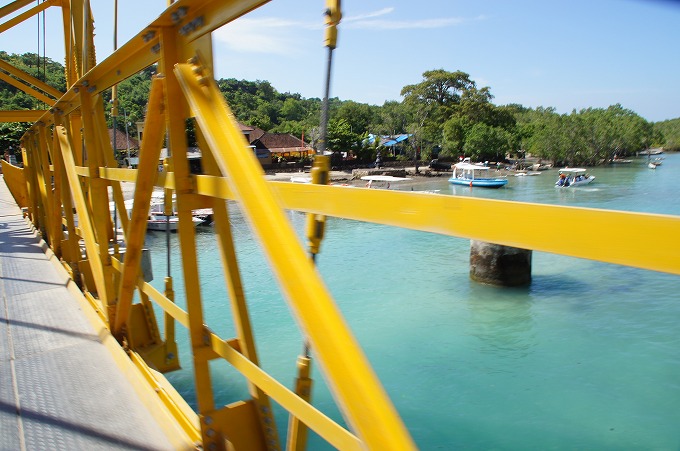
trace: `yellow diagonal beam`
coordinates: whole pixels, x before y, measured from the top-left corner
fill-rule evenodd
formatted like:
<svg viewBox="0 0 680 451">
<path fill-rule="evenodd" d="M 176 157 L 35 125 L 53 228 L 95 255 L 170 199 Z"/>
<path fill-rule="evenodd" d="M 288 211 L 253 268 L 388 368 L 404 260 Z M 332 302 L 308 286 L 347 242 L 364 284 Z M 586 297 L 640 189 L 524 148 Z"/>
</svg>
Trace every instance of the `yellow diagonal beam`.
<svg viewBox="0 0 680 451">
<path fill-rule="evenodd" d="M 36 90 L 14 78 L 11 77 L 3 72 L 0 72 L 0 79 L 19 89 L 23 91 L 27 94 L 49 105 L 53 105 L 56 100 L 51 98 L 47 96 L 41 92 Z"/>
<path fill-rule="evenodd" d="M 109 180 L 105 175 L 107 170 L 118 170 L 118 163 L 115 158 L 106 120 L 103 114 L 95 116 L 97 136 L 100 145 L 105 166 L 99 168 L 99 176 L 103 179 Z M 128 227 L 129 218 L 125 207 L 123 194 L 120 181 L 111 179 L 110 184 L 112 188 L 113 197 L 117 211 L 117 221 L 120 221 L 121 226 L 125 232 Z M 114 230 L 114 234 L 118 232 Z"/>
<path fill-rule="evenodd" d="M 54 224 L 54 216 L 52 212 L 54 205 L 52 186 L 52 174 L 50 170 L 50 163 L 48 157 L 48 140 L 45 126 L 39 126 L 38 144 L 39 166 L 39 179 L 41 194 L 43 198 L 44 212 L 44 221 L 47 232 L 49 243 L 52 247 L 58 239 L 58 235 L 61 230 L 60 224 Z"/>
<path fill-rule="evenodd" d="M 175 176 L 179 222 L 178 230 L 182 269 L 185 285 L 187 309 L 189 316 L 189 335 L 193 353 L 194 384 L 196 389 L 196 397 L 199 416 L 207 416 L 216 409 L 209 360 L 203 350 L 207 350 L 209 345 L 206 340 L 203 303 L 196 251 L 196 238 L 191 209 L 190 198 L 193 194 L 193 183 L 188 164 L 185 122 L 188 115 L 188 107 L 175 74 L 172 68 L 177 62 L 182 49 L 177 42 L 177 36 L 173 28 L 164 28 L 161 33 L 161 58 L 158 70 L 165 75 L 166 112 L 168 133 L 168 146 L 171 150 Z M 209 426 L 204 422 L 200 422 L 204 447 L 221 447 L 224 440 L 219 429 L 208 435 Z"/>
<path fill-rule="evenodd" d="M 0 8 L 0 18 L 4 17 L 32 3 L 34 0 L 16 0 Z"/>
<path fill-rule="evenodd" d="M 95 94 L 105 90 L 160 60 L 160 43 L 159 36 L 163 29 L 169 29 L 171 34 L 186 47 L 190 47 L 196 42 L 208 37 L 211 32 L 268 2 L 270 0 L 245 0 L 224 2 L 223 0 L 183 0 L 175 2 L 156 19 L 107 58 L 96 65 L 86 74 L 77 72 L 82 70 L 82 52 L 87 38 L 83 37 L 84 22 L 83 7 L 83 0 L 50 0 L 61 5 L 65 44 L 67 83 L 69 90 L 59 100 L 58 106 L 66 115 L 78 107 L 78 100 L 72 88 L 87 79 L 89 86 L 96 86 Z M 176 23 L 173 17 L 179 8 L 187 8 L 188 16 Z M 44 114 L 40 119 L 47 125 L 51 125 L 52 117 L 48 114 Z M 194 24 L 185 28 L 186 24 Z"/>
<path fill-rule="evenodd" d="M 55 99 L 59 99 L 64 94 L 57 89 L 25 72 L 13 66 L 4 60 L 0 60 L 0 69 L 2 69 L 26 83 L 30 84 L 50 95 L 55 98 L 49 103 L 53 103 Z"/>
<path fill-rule="evenodd" d="M 55 181 L 57 185 L 57 190 L 60 192 L 61 202 L 63 206 L 63 212 L 66 222 L 68 237 L 65 248 L 62 252 L 66 252 L 69 263 L 74 270 L 78 270 L 79 253 L 80 251 L 78 243 L 79 239 L 76 235 L 75 223 L 73 213 L 72 192 L 66 172 L 61 144 L 60 134 L 56 125 L 53 130 L 53 160 L 55 168 Z M 63 117 L 56 111 L 54 117 L 54 123 L 60 125 L 66 130 L 69 128 L 68 119 Z M 68 136 L 62 138 L 68 141 Z"/>
<path fill-rule="evenodd" d="M 152 192 L 158 174 L 157 170 L 161 147 L 165 133 L 165 110 L 163 98 L 163 83 L 161 79 L 155 77 L 152 82 L 150 95 L 144 127 L 145 132 L 142 140 L 138 170 L 144 177 L 139 177 L 135 187 L 133 207 L 127 233 L 125 259 L 123 265 L 115 317 L 112 328 L 112 333 L 117 337 L 128 320 L 134 292 L 138 279 Z"/>
<path fill-rule="evenodd" d="M 255 342 L 239 268 L 226 201 L 219 199 L 212 199 L 212 206 L 214 217 L 214 225 L 221 256 L 235 326 L 241 353 L 255 365 L 259 366 L 259 362 Z M 274 418 L 270 400 L 264 391 L 248 380 L 249 391 L 258 407 L 261 430 L 267 435 L 266 441 L 279 443 L 278 430 L 267 426 L 274 423 Z M 205 172 L 215 175 L 220 175 L 216 162 L 199 129 L 197 133 L 199 140 L 200 147 L 204 149 L 202 161 Z"/>
<path fill-rule="evenodd" d="M 8 29 L 9 29 L 43 11 L 49 7 L 60 4 L 60 0 L 48 0 L 16 16 L 4 23 L 0 24 L 0 34 Z M 32 2 L 30 1 L 17 1 L 5 6 L 0 9 L 0 18 L 19 10 Z"/>
<path fill-rule="evenodd" d="M 271 0 L 246 0 L 227 2 L 220 0 L 181 0 L 174 3 L 167 11 L 170 17 L 177 11 L 184 10 L 183 17 L 175 26 L 180 45 L 184 46 L 207 35 L 237 18 L 269 2 Z M 157 21 L 167 20 L 168 15 Z"/>
<path fill-rule="evenodd" d="M 20 90 L 42 102 L 43 102 L 50 106 L 54 104 L 56 100 L 47 96 L 41 92 L 25 84 L 14 78 L 9 76 L 3 72 L 0 72 L 0 79 L 14 86 Z"/>
<path fill-rule="evenodd" d="M 35 136 L 34 131 L 32 130 L 24 136 L 21 141 L 24 165 L 27 185 L 27 191 L 29 198 L 29 204 L 28 213 L 35 227 L 39 229 L 42 225 L 42 219 L 39 213 L 40 200 L 36 172 L 37 160 L 33 157 Z"/>
<path fill-rule="evenodd" d="M 72 141 L 70 133 L 66 127 L 60 125 L 55 127 L 55 132 L 58 136 L 64 168 L 75 204 L 76 210 L 78 214 L 78 226 L 82 233 L 94 280 L 100 299 L 106 295 L 106 289 L 103 266 L 101 261 L 98 257 L 98 248 L 90 215 L 86 200 L 76 170 L 76 165 L 71 144 Z M 107 312 L 106 303 L 103 302 L 102 308 Z M 69 239 L 76 239 L 70 236 Z"/>
<path fill-rule="evenodd" d="M 288 301 L 300 325 L 316 352 L 338 402 L 352 428 L 369 449 L 415 449 L 414 444 L 361 350 L 315 269 L 305 254 L 291 226 L 264 180 L 262 169 L 247 145 L 213 78 L 197 78 L 191 64 L 178 64 L 175 69 L 178 79 L 221 171 L 227 175 L 230 184 L 242 206 L 273 267 Z"/>
<path fill-rule="evenodd" d="M 61 242 L 63 238 L 62 209 L 61 190 L 62 173 L 61 169 L 62 165 L 59 163 L 60 157 L 57 158 L 56 151 L 59 146 L 57 137 L 52 129 L 48 139 L 52 142 L 47 147 L 47 152 L 52 164 L 53 170 L 53 203 L 51 211 L 52 218 L 52 222 L 55 228 L 55 233 L 56 239 L 51 245 L 54 252 L 57 257 L 62 258 L 62 253 Z"/>
<path fill-rule="evenodd" d="M 103 115 L 103 105 L 100 96 L 91 96 L 87 89 L 83 88 L 78 91 L 81 99 L 81 117 L 83 122 L 82 135 L 84 139 L 86 154 L 86 163 L 91 175 L 83 180 L 87 187 L 87 206 L 98 252 L 97 254 L 87 254 L 90 260 L 98 259 L 103 271 L 103 280 L 95 282 L 98 288 L 97 294 L 99 298 L 106 307 L 109 320 L 114 308 L 113 280 L 109 249 L 109 238 L 111 234 L 108 189 L 107 181 L 99 177 L 98 168 L 103 165 L 101 156 L 102 150 L 95 129 L 95 116 L 99 114 Z M 104 292 L 98 289 L 102 286 L 106 288 Z M 79 210 L 79 222 L 83 213 Z M 93 271 L 93 277 L 99 277 Z"/>
</svg>

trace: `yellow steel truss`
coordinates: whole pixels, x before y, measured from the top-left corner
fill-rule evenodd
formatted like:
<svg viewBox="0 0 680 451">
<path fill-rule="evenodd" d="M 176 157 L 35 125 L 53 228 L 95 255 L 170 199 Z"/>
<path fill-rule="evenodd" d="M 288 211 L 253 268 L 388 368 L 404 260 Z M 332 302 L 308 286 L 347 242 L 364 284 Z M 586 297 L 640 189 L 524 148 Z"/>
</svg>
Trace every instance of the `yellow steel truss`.
<svg viewBox="0 0 680 451">
<path fill-rule="evenodd" d="M 24 171 L 3 164 L 5 178 L 19 204 L 27 207 L 27 214 L 120 343 L 176 421 L 188 447 L 198 441 L 207 449 L 279 449 L 280 443 L 270 404 L 273 399 L 291 414 L 288 449 L 298 449 L 304 445 L 304 429 L 308 427 L 339 449 L 413 449 L 414 444 L 320 277 L 281 209 L 301 210 L 310 214 L 308 235 L 312 254 L 318 253 L 325 215 L 361 220 L 667 272 L 680 275 L 680 242 L 675 238 L 680 230 L 679 217 L 328 186 L 323 183 L 328 170 L 318 166 L 314 185 L 266 182 L 212 76 L 211 32 L 266 2 L 261 0 L 182 0 L 174 3 L 153 22 L 103 62 L 95 65 L 91 18 L 88 0 L 49 0 L 0 24 L 0 32 L 49 7 L 61 7 L 65 31 L 68 92 L 60 93 L 2 62 L 0 77 L 51 106 L 48 112 L 0 112 L 0 120 L 37 121 L 22 139 Z M 234 246 L 225 200 L 237 200 L 267 254 L 285 296 L 309 345 L 316 356 L 350 428 L 346 430 L 308 403 L 310 359 L 301 356 L 298 386 L 293 391 L 274 379 L 260 367 Z M 154 186 L 176 195 L 183 277 L 186 285 L 186 311 L 175 304 L 170 276 L 163 294 L 144 281 L 139 270 L 148 209 Z M 153 79 L 138 170 L 118 169 L 109 140 L 101 93 L 152 64 L 158 64 L 158 75 Z M 205 324 L 191 210 L 213 207 L 216 233 L 237 335 L 229 339 L 217 336 Z M 186 327 L 190 336 L 198 410 L 195 414 L 159 372 L 177 368 L 174 324 Z M 216 406 L 209 361 L 222 358 L 245 376 L 251 398 L 225 406 Z M 206 175 L 193 175 L 189 172 L 184 123 L 189 116 L 196 120 Z M 124 261 L 119 255 L 108 205 L 112 195 L 123 230 L 126 249 Z M 653 230 L 665 246 L 649 246 L 622 235 L 629 229 Z M 130 217 L 125 209 L 121 182 L 135 182 L 134 205 Z M 155 171 L 164 137 L 172 153 L 163 173 Z M 29 6 L 30 1 L 18 0 L 0 8 L 0 19 Z M 165 313 L 165 331 L 161 338 L 150 303 L 155 302 Z M 339 2 L 328 2 L 331 27 L 340 19 Z M 559 218 L 578 216 L 581 221 L 567 225 Z M 334 29 L 326 39 L 335 45 Z M 609 242 L 626 242 L 625 246 L 609 246 Z M 135 290 L 142 300 L 133 304 Z"/>
</svg>

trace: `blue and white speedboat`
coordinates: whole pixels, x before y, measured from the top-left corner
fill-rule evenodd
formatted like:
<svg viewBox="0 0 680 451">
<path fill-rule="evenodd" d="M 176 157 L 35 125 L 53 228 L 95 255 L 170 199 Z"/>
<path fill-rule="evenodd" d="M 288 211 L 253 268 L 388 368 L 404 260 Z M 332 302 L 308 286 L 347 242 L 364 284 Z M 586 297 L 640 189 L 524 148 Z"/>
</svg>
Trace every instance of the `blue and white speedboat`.
<svg viewBox="0 0 680 451">
<path fill-rule="evenodd" d="M 453 172 L 452 176 L 449 180 L 450 183 L 460 185 L 475 187 L 500 188 L 508 183 L 507 177 L 490 177 L 488 173 L 490 169 L 488 166 L 484 166 L 477 164 L 473 164 L 466 162 L 463 162 L 453 165 Z"/>
<path fill-rule="evenodd" d="M 586 185 L 592 182 L 595 178 L 594 176 L 587 174 L 585 169 L 579 168 L 564 168 L 559 170 L 559 176 L 554 186 L 566 188 L 567 187 L 574 187 Z"/>
</svg>

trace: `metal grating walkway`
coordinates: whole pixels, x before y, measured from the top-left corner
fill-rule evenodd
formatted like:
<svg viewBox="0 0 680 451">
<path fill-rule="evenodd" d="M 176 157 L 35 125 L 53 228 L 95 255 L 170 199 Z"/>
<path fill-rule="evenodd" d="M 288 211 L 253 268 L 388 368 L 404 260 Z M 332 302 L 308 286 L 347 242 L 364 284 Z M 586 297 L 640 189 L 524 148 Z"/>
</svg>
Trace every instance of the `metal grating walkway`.
<svg viewBox="0 0 680 451">
<path fill-rule="evenodd" d="M 160 426 L 144 405 L 66 286 L 66 280 L 44 254 L 32 229 L 28 226 L 2 178 L 0 179 L 0 450 L 85 450 L 110 449 L 152 450 L 173 448 Z"/>
</svg>

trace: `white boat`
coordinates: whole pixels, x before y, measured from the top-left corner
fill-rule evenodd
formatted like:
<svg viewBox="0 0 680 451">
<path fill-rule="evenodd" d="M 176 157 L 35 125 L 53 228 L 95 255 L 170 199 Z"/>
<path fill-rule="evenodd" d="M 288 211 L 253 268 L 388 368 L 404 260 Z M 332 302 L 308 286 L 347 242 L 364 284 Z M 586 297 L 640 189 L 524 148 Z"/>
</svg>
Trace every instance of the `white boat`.
<svg viewBox="0 0 680 451">
<path fill-rule="evenodd" d="M 192 215 L 197 223 L 198 224 L 210 225 L 213 221 L 213 217 L 214 213 L 212 208 L 205 208 L 203 209 L 192 210 Z"/>
<path fill-rule="evenodd" d="M 161 214 L 153 213 L 148 216 L 147 222 L 147 231 L 164 231 L 168 230 L 171 232 L 176 232 L 178 228 L 179 224 L 179 220 L 178 216 L 168 216 Z"/>
<path fill-rule="evenodd" d="M 179 217 L 176 215 L 171 215 L 167 216 L 161 213 L 150 213 L 147 220 L 147 231 L 164 231 L 177 232 L 179 225 Z M 194 226 L 204 223 L 204 221 L 198 217 L 192 215 L 192 221 Z"/>
<path fill-rule="evenodd" d="M 655 168 L 659 165 L 653 162 L 649 162 L 648 164 L 648 168 L 653 169 L 657 169 Z"/>
<path fill-rule="evenodd" d="M 380 175 L 374 175 L 372 176 L 365 176 L 361 177 L 361 180 L 366 180 L 367 182 L 365 186 L 368 188 L 373 188 L 390 189 L 392 183 L 397 183 L 399 182 L 411 180 L 411 178 Z"/>
<path fill-rule="evenodd" d="M 559 170 L 559 177 L 554 186 L 566 188 L 569 187 L 576 187 L 586 185 L 592 182 L 595 178 L 595 177 L 586 173 L 586 169 L 578 168 L 564 168 Z"/>
<path fill-rule="evenodd" d="M 290 181 L 293 183 L 299 183 L 308 184 L 312 183 L 312 178 L 309 176 L 291 176 Z"/>
<path fill-rule="evenodd" d="M 179 219 L 176 213 L 168 216 L 164 215 L 164 201 L 163 193 L 156 191 L 152 193 L 150 206 L 147 221 L 147 231 L 164 231 L 168 230 L 172 232 L 176 232 L 179 224 Z M 202 209 L 192 211 L 192 220 L 195 225 L 210 223 L 212 219 L 212 209 Z M 124 201 L 126 212 L 129 218 L 132 211 L 134 203 L 134 199 L 129 199 Z M 112 213 L 115 209 L 115 202 L 109 202 L 109 208 Z M 118 227 L 118 219 L 116 219 L 116 230 Z M 175 200 L 175 195 L 173 195 L 173 203 Z"/>
<path fill-rule="evenodd" d="M 638 155 L 656 155 L 663 154 L 664 152 L 663 148 L 655 148 L 651 149 L 648 149 L 638 152 Z"/>
<path fill-rule="evenodd" d="M 541 175 L 541 172 L 535 171 L 522 171 L 514 174 L 514 176 L 518 177 L 531 176 Z"/>
<path fill-rule="evenodd" d="M 454 165 L 453 166 L 453 175 L 448 181 L 453 184 L 475 187 L 500 188 L 508 183 L 507 177 L 489 177 L 488 172 L 491 169 L 487 166 L 484 166 L 480 164 L 472 164 L 465 161 Z"/>
</svg>

